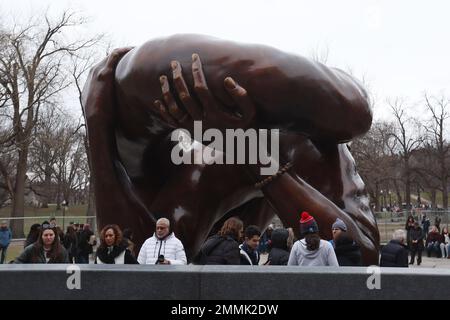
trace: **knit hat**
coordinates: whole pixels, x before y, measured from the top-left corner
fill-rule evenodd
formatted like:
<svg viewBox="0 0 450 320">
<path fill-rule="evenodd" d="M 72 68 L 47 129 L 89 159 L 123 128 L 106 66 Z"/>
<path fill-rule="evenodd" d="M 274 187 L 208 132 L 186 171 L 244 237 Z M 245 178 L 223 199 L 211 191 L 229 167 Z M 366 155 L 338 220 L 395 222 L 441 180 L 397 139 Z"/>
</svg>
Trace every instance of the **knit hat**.
<svg viewBox="0 0 450 320">
<path fill-rule="evenodd" d="M 309 233 L 318 233 L 319 229 L 316 221 L 315 220 L 308 212 L 305 211 L 301 213 L 300 228 L 300 234 L 303 236 Z"/>
<path fill-rule="evenodd" d="M 340 219 L 338 217 L 334 223 L 333 222 L 332 229 L 339 229 L 346 232 L 347 231 L 347 227 L 346 224 Z"/>
</svg>

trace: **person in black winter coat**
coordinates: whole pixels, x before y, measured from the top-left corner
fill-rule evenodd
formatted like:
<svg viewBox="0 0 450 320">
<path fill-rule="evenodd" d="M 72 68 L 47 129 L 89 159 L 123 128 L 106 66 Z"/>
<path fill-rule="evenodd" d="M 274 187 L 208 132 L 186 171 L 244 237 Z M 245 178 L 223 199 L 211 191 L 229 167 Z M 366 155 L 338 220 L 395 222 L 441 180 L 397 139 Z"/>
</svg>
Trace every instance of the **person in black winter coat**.
<svg viewBox="0 0 450 320">
<path fill-rule="evenodd" d="M 422 260 L 422 252 L 424 248 L 423 240 L 424 236 L 423 230 L 420 227 L 418 222 L 415 222 L 414 227 L 410 232 L 410 243 L 411 257 L 410 264 L 414 264 L 416 253 L 418 256 L 417 261 L 417 265 L 420 265 Z"/>
<path fill-rule="evenodd" d="M 83 227 L 83 229 L 79 235 L 78 242 L 78 252 L 76 260 L 76 263 L 84 264 L 88 264 L 89 262 L 89 255 L 94 252 L 93 251 L 93 247 L 96 243 L 95 242 L 91 242 L 92 236 L 94 236 L 94 234 L 87 223 Z"/>
<path fill-rule="evenodd" d="M 408 267 L 408 252 L 407 248 L 405 244 L 406 238 L 406 232 L 401 229 L 395 231 L 393 235 L 393 239 L 385 246 L 383 248 L 381 252 L 380 267 Z"/>
<path fill-rule="evenodd" d="M 138 264 L 138 262 L 131 252 L 128 248 L 128 242 L 123 237 L 122 232 L 118 225 L 106 225 L 102 230 L 100 234 L 100 244 L 98 248 L 97 247 L 95 262 L 97 264 Z"/>
<path fill-rule="evenodd" d="M 287 229 L 281 228 L 273 230 L 271 237 L 271 244 L 272 248 L 269 254 L 268 260 L 267 264 L 272 265 L 287 265 L 289 258 L 290 253 L 288 247 L 288 242 L 289 233 Z"/>
<path fill-rule="evenodd" d="M 339 264 L 339 266 L 361 266 L 361 253 L 360 248 L 356 242 L 345 232 L 343 232 L 336 238 L 334 242 L 335 246 L 334 250 Z"/>
<path fill-rule="evenodd" d="M 77 254 L 78 246 L 78 242 L 77 235 L 73 226 L 69 226 L 68 225 L 66 234 L 64 236 L 63 240 L 63 244 L 68 253 L 70 263 L 73 263 L 75 258 Z"/>
<path fill-rule="evenodd" d="M 438 228 L 436 226 L 432 226 L 431 230 L 428 235 L 426 239 L 425 247 L 429 258 L 433 252 L 435 252 L 437 257 L 440 257 L 441 253 L 440 248 L 440 244 L 444 241 L 443 237 L 439 232 Z"/>
<path fill-rule="evenodd" d="M 411 232 L 411 231 L 414 227 L 414 225 L 415 221 L 413 216 L 411 214 L 407 219 L 405 227 L 406 233 L 406 244 L 408 248 L 410 248 L 411 242 L 410 236 Z"/>
<path fill-rule="evenodd" d="M 239 247 L 240 249 L 241 265 L 259 265 L 260 258 L 259 253 L 257 249 L 259 244 L 261 233 L 258 227 L 254 225 L 249 225 L 245 230 L 245 238 L 244 242 Z"/>
<path fill-rule="evenodd" d="M 201 257 L 200 264 L 213 265 L 240 265 L 240 253 L 239 242 L 242 237 L 243 231 L 243 224 L 241 220 L 233 217 L 226 220 L 218 234 L 211 237 L 204 243 L 201 249 Z"/>
</svg>

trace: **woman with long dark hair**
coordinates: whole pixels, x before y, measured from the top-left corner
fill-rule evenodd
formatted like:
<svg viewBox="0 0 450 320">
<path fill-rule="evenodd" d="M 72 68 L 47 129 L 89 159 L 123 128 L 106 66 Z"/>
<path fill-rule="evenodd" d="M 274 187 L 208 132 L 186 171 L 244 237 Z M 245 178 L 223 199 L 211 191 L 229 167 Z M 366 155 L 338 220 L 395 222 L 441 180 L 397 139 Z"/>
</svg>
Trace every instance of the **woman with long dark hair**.
<svg viewBox="0 0 450 320">
<path fill-rule="evenodd" d="M 19 257 L 15 259 L 14 263 L 69 263 L 69 260 L 67 252 L 60 242 L 55 229 L 49 224 L 43 224 L 40 231 L 37 241 L 30 245 L 26 247 L 22 253 Z"/>
<path fill-rule="evenodd" d="M 311 266 L 339 266 L 333 247 L 329 242 L 321 239 L 319 235 L 319 228 L 314 218 L 307 212 L 302 212 L 300 223 L 300 240 L 296 241 L 291 251 L 289 258 L 288 265 Z"/>
<path fill-rule="evenodd" d="M 30 230 L 28 234 L 24 244 L 24 249 L 38 240 L 41 227 L 41 224 L 35 223 L 37 224 L 33 224 L 30 228 Z"/>
<path fill-rule="evenodd" d="M 121 229 L 116 224 L 106 226 L 101 230 L 100 237 L 100 244 L 96 251 L 96 255 L 95 264 L 138 264 L 138 262 L 127 248 L 128 247 L 128 243 L 123 237 Z"/>
<path fill-rule="evenodd" d="M 233 217 L 226 220 L 218 234 L 212 236 L 204 243 L 201 249 L 201 264 L 216 265 L 240 265 L 240 251 L 239 246 L 243 233 L 243 222 L 237 218 Z"/>
</svg>

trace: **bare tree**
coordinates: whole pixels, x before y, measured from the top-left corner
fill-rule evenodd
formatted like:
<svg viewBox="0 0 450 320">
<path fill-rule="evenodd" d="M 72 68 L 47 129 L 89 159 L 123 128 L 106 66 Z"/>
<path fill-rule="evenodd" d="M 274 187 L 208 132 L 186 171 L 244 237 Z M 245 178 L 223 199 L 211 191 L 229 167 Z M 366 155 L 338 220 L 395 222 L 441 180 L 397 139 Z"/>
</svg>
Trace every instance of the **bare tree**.
<svg viewBox="0 0 450 320">
<path fill-rule="evenodd" d="M 431 156 L 435 151 L 433 146 L 427 142 L 425 142 L 422 148 L 414 152 L 411 158 L 411 167 L 414 174 L 414 180 L 419 187 L 418 190 L 422 189 L 429 192 L 431 199 L 431 204 L 432 208 L 437 208 L 437 199 L 436 195 L 441 185 L 440 177 L 438 173 L 440 169 L 435 157 Z"/>
<path fill-rule="evenodd" d="M 393 124 L 381 121 L 379 122 L 374 122 L 369 132 L 365 135 L 354 140 L 351 145 L 351 150 L 358 168 L 358 171 L 366 183 L 366 188 L 375 204 L 375 210 L 380 211 L 380 197 L 383 195 L 381 191 L 384 189 L 387 190 L 389 181 L 395 178 L 392 172 L 396 172 L 392 169 L 394 162 L 391 151 L 395 142 L 392 138 Z"/>
<path fill-rule="evenodd" d="M 57 195 L 59 199 L 57 201 L 58 207 L 63 199 L 67 202 L 71 202 L 73 192 L 86 184 L 88 178 L 85 174 L 85 164 L 87 161 L 86 154 L 84 149 L 83 134 L 76 132 L 76 128 L 72 127 L 68 127 L 63 129 L 59 134 L 60 140 L 58 154 L 55 169 L 55 173 L 58 189 Z"/>
<path fill-rule="evenodd" d="M 66 116 L 53 107 L 49 107 L 42 112 L 41 116 L 36 128 L 33 141 L 30 147 L 30 168 L 33 174 L 31 181 L 33 185 L 37 185 L 41 186 L 40 191 L 42 202 L 42 207 L 46 209 L 54 194 L 55 168 L 58 159 L 58 155 L 62 146 L 61 138 L 61 134 L 70 124 L 71 119 Z"/>
<path fill-rule="evenodd" d="M 98 39 L 94 38 L 70 41 L 67 32 L 84 23 L 84 20 L 73 13 L 67 11 L 62 13 L 55 22 L 46 16 L 42 19 L 36 18 L 25 26 L 16 25 L 6 32 L 4 38 L 5 45 L 0 52 L 0 83 L 11 104 L 11 116 L 12 126 L 18 161 L 14 179 L 14 191 L 11 216 L 19 217 L 24 215 L 24 205 L 25 185 L 30 145 L 33 139 L 33 132 L 38 122 L 41 110 L 47 104 L 55 101 L 60 93 L 70 85 L 70 79 L 66 75 L 65 63 L 68 56 L 75 55 L 82 50 L 92 47 Z M 23 236 L 23 220 L 14 220 L 11 226 L 16 236 Z"/>
<path fill-rule="evenodd" d="M 402 99 L 397 98 L 387 102 L 391 108 L 395 123 L 395 129 L 391 134 L 397 143 L 397 151 L 400 157 L 402 171 L 405 187 L 405 202 L 409 209 L 411 206 L 411 189 L 412 171 L 410 163 L 410 159 L 414 151 L 418 149 L 423 144 L 423 137 L 420 133 L 419 124 L 414 121 L 407 113 L 405 103 Z"/>
<path fill-rule="evenodd" d="M 71 74 L 74 80 L 74 84 L 77 90 L 78 95 L 78 99 L 79 105 L 83 115 L 83 119 L 86 119 L 82 102 L 82 84 L 86 78 L 88 72 L 94 65 L 96 61 L 96 57 L 93 53 L 83 58 L 78 57 L 72 58 L 72 65 Z M 87 157 L 88 171 L 89 182 L 88 183 L 88 203 L 86 215 L 89 216 L 95 216 L 95 201 L 94 184 L 94 180 L 91 174 L 90 175 L 91 169 L 90 156 L 88 139 L 87 137 L 85 124 L 83 123 L 80 129 L 84 129 L 83 140 L 84 145 L 85 153 Z M 94 221 L 87 221 L 92 225 Z"/>
<path fill-rule="evenodd" d="M 429 119 L 424 127 L 427 134 L 426 144 L 428 145 L 429 155 L 437 165 L 433 166 L 428 166 L 424 167 L 424 171 L 429 175 L 440 182 L 440 189 L 442 193 L 443 205 L 444 209 L 448 208 L 448 186 L 449 174 L 448 165 L 450 154 L 450 146 L 446 140 L 446 132 L 445 130 L 447 121 L 450 116 L 448 109 L 450 104 L 450 100 L 443 95 L 439 97 L 435 96 L 430 97 L 426 94 L 424 94 L 425 105 L 430 115 Z"/>
<path fill-rule="evenodd" d="M 82 56 L 77 56 L 72 58 L 72 64 L 71 73 L 78 95 L 78 100 L 81 111 L 83 115 L 83 121 L 86 119 L 82 100 L 82 94 L 83 84 L 87 77 L 89 71 L 102 57 L 92 51 L 91 51 Z M 87 174 L 88 180 L 87 184 L 83 189 L 88 192 L 88 203 L 86 215 L 89 216 L 95 216 L 96 207 L 95 206 L 94 180 L 91 174 L 91 163 L 88 140 L 85 123 L 82 123 L 78 129 L 83 133 L 83 140 L 85 152 L 87 159 L 86 176 Z M 110 52 L 112 48 L 112 42 L 106 42 L 104 48 L 104 57 L 106 57 Z M 94 225 L 94 220 L 88 220 L 88 224 Z M 99 39 L 103 39 L 105 35 L 99 35 Z"/>
</svg>

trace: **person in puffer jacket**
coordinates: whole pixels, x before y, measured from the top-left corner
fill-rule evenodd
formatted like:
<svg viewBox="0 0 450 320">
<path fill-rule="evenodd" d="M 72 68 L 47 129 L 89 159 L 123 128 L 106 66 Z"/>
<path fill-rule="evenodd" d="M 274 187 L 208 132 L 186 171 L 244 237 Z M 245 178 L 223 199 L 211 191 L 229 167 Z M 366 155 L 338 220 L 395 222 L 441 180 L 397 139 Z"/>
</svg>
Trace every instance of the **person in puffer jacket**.
<svg viewBox="0 0 450 320">
<path fill-rule="evenodd" d="M 338 262 L 339 266 L 361 266 L 361 255 L 360 248 L 358 245 L 347 232 L 343 232 L 334 240 L 335 248 L 334 247 L 335 252 Z"/>
<path fill-rule="evenodd" d="M 271 242 L 272 248 L 269 254 L 268 261 L 267 265 L 287 265 L 289 258 L 289 254 L 290 254 L 287 241 L 289 236 L 288 230 L 283 228 L 278 228 L 273 231 L 271 237 Z"/>
<path fill-rule="evenodd" d="M 386 245 L 385 245 L 381 251 L 380 264 L 381 267 L 408 267 L 408 252 L 406 244 L 407 238 L 406 231 L 399 229 L 393 232 L 393 239 Z"/>
<path fill-rule="evenodd" d="M 152 237 L 146 240 L 140 250 L 137 261 L 141 264 L 162 264 L 183 265 L 187 264 L 187 260 L 183 244 L 179 239 L 175 237 L 174 232 L 170 233 L 170 224 L 169 220 L 165 218 L 160 218 L 156 224 L 156 231 Z"/>
<path fill-rule="evenodd" d="M 3 264 L 6 258 L 6 253 L 12 237 L 12 233 L 10 229 L 8 228 L 7 223 L 6 221 L 2 221 L 0 225 L 0 249 L 1 253 L 0 264 Z"/>
</svg>

